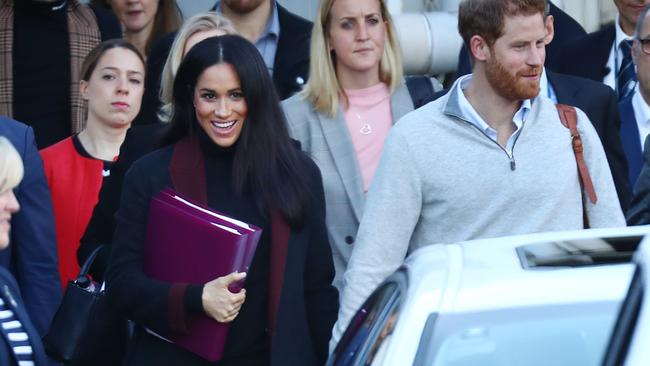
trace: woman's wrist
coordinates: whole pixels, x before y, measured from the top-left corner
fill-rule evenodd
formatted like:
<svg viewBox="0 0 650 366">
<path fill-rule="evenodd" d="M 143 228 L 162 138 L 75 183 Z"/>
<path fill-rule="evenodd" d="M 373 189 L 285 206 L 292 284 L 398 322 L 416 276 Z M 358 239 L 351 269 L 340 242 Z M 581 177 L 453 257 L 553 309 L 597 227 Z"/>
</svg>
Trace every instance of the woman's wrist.
<svg viewBox="0 0 650 366">
<path fill-rule="evenodd" d="M 205 313 L 203 305 L 203 291 L 204 285 L 191 285 L 187 288 L 184 301 L 186 310 L 188 313 L 199 314 L 203 314 Z"/>
</svg>

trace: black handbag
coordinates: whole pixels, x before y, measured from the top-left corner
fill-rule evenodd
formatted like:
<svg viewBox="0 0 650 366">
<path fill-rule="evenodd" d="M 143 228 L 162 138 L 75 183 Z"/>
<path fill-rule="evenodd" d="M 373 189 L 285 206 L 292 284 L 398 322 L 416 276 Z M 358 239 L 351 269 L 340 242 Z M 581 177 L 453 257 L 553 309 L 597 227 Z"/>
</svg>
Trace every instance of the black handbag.
<svg viewBox="0 0 650 366">
<path fill-rule="evenodd" d="M 88 272 L 96 256 L 105 246 L 99 246 L 91 254 L 84 263 L 76 280 L 68 282 L 63 299 L 53 319 L 49 331 L 42 340 L 47 354 L 54 359 L 68 365 L 120 365 L 124 352 L 126 333 L 126 322 L 108 305 L 104 290 L 88 276 Z"/>
</svg>

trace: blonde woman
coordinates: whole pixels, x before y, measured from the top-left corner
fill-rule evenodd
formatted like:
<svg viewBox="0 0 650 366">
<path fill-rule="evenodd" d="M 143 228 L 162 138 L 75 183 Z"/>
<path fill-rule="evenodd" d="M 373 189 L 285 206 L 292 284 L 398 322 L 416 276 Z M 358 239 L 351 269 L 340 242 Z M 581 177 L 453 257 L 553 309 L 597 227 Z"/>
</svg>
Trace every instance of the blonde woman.
<svg viewBox="0 0 650 366">
<path fill-rule="evenodd" d="M 391 18 L 384 0 L 321 0 L 312 35 L 309 80 L 303 92 L 283 102 L 283 107 L 287 117 L 291 136 L 300 141 L 303 149 L 310 154 L 322 172 L 327 206 L 327 226 L 336 272 L 334 284 L 341 292 L 343 275 L 353 248 L 364 205 L 365 195 L 371 183 L 389 129 L 400 117 L 413 110 L 414 106 L 403 78 L 399 47 Z M 441 89 L 439 83 L 431 81 L 435 90 Z"/>
<path fill-rule="evenodd" d="M 0 365 L 12 366 L 21 364 L 44 365 L 48 364 L 40 337 L 30 319 L 28 315 L 15 279 L 4 267 L 0 266 L 0 319 L 0 327 L 4 329 L 0 334 Z M 12 215 L 19 211 L 20 206 L 13 192 L 23 178 L 24 170 L 23 164 L 19 154 L 7 138 L 0 136 L 0 250 L 6 249 L 9 244 L 10 223 Z"/>
</svg>

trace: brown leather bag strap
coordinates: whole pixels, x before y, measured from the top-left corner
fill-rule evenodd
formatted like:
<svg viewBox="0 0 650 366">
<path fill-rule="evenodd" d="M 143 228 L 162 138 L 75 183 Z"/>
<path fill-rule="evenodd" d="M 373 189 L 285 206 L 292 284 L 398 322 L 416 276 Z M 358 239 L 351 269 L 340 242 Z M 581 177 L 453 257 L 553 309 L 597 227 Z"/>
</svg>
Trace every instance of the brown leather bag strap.
<svg viewBox="0 0 650 366">
<path fill-rule="evenodd" d="M 572 145 L 574 152 L 582 185 L 587 192 L 591 203 L 594 204 L 597 202 L 597 197 L 595 191 L 583 154 L 583 146 L 581 137 L 577 129 L 577 115 L 574 107 L 562 104 L 558 104 L 556 105 L 562 124 L 570 130 Z"/>
</svg>

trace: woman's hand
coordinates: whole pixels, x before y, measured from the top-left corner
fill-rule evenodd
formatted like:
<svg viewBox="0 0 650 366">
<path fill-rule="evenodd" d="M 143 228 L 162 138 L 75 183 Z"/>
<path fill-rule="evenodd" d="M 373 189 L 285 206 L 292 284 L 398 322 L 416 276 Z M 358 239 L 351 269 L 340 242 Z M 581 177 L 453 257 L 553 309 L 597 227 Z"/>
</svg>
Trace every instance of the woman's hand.
<svg viewBox="0 0 650 366">
<path fill-rule="evenodd" d="M 239 273 L 235 272 L 223 277 L 220 277 L 205 284 L 203 288 L 202 297 L 202 305 L 207 315 L 222 323 L 228 323 L 233 321 L 238 314 L 241 307 L 245 299 L 245 289 L 241 289 L 238 293 L 232 293 L 228 287 L 235 282 L 243 280 L 246 276 L 245 272 Z"/>
</svg>

